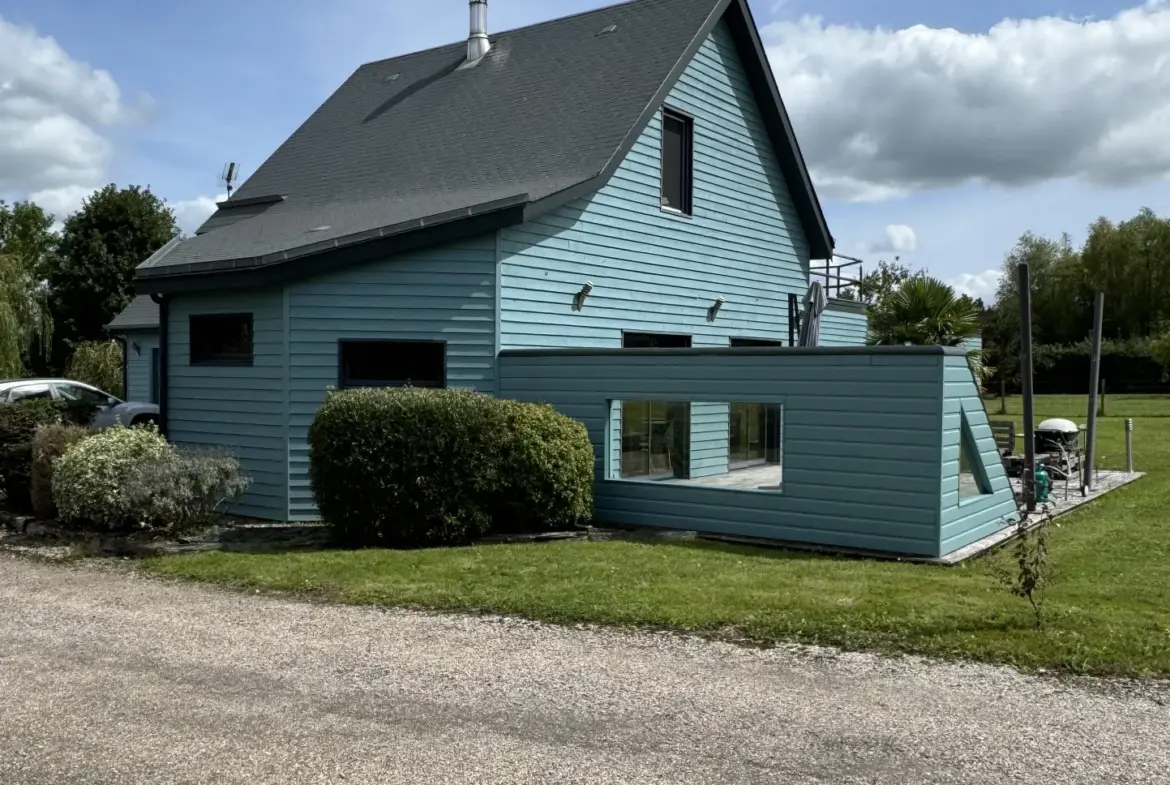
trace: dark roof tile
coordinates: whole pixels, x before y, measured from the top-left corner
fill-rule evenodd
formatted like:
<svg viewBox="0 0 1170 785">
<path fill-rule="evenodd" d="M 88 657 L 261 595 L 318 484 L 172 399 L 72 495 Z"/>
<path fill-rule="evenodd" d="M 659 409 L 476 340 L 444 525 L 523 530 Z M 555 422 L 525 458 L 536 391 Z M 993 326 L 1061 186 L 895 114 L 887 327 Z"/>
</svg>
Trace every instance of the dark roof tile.
<svg viewBox="0 0 1170 785">
<path fill-rule="evenodd" d="M 197 232 L 139 267 L 140 279 L 213 270 L 255 268 L 389 233 L 409 231 L 439 216 L 453 217 L 516 205 L 532 206 L 589 184 L 616 164 L 624 143 L 639 131 L 655 98 L 729 2 L 748 15 L 744 0 L 638 0 L 493 35 L 491 52 L 472 68 L 460 68 L 466 53 L 465 41 L 362 66 L 298 128 Z M 259 205 L 253 201 L 276 195 L 284 199 Z M 611 34 L 597 35 L 608 25 L 618 26 Z M 818 221 L 824 223 L 809 186 Z"/>
<path fill-rule="evenodd" d="M 159 324 L 159 308 L 149 295 L 140 295 L 135 297 L 127 307 L 121 312 L 106 326 L 110 332 L 116 332 L 120 330 L 157 328 Z"/>
</svg>

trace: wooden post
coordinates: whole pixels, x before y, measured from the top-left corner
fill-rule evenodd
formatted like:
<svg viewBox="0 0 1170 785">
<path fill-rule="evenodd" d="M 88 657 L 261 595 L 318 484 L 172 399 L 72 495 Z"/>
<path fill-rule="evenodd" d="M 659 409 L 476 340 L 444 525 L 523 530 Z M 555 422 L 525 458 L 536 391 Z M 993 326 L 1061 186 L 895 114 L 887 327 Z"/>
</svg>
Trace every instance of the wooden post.
<svg viewBox="0 0 1170 785">
<path fill-rule="evenodd" d="M 1001 378 L 1000 389 L 1000 405 L 999 414 L 1003 415 L 1007 414 L 1006 399 L 1006 381 Z"/>
<path fill-rule="evenodd" d="M 1023 421 L 1022 425 L 1025 454 L 1025 464 L 1022 476 L 1022 489 L 1027 512 L 1031 513 L 1036 509 L 1035 490 L 1035 441 L 1034 418 L 1032 334 L 1030 300 L 1030 284 L 1029 267 L 1027 262 L 1021 262 L 1018 267 L 1021 326 L 1021 349 L 1020 364 L 1023 405 Z"/>
<path fill-rule="evenodd" d="M 1094 319 L 1092 337 L 1090 392 L 1086 438 L 1086 452 L 1084 464 L 1082 468 L 1082 492 L 1093 487 L 1093 468 L 1095 457 L 1096 420 L 1098 415 L 1097 399 L 1099 386 L 1104 387 L 1103 381 L 1099 381 L 1103 318 L 1104 292 L 1097 292 L 1094 301 Z"/>
</svg>

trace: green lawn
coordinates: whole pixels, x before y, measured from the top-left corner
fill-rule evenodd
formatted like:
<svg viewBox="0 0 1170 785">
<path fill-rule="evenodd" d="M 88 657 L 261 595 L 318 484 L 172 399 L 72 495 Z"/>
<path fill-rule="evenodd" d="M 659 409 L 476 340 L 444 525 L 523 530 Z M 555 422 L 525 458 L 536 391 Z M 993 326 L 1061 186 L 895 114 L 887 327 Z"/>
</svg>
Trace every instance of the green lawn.
<svg viewBox="0 0 1170 785">
<path fill-rule="evenodd" d="M 146 568 L 158 574 L 259 589 L 307 593 L 339 602 L 507 613 L 551 621 L 654 626 L 764 642 L 792 640 L 892 652 L 911 652 L 1101 674 L 1170 675 L 1170 399 L 1110 396 L 1107 418 L 1100 420 L 1098 452 L 1103 468 L 1120 467 L 1124 459 L 1124 416 L 1135 417 L 1136 468 L 1151 475 L 1059 521 L 1050 539 L 1051 557 L 1059 576 L 1049 595 L 1046 629 L 1034 630 L 1026 605 L 999 586 L 983 558 L 957 567 L 926 566 L 697 543 L 647 545 L 617 542 L 492 546 L 408 552 L 372 551 L 254 555 L 212 553 L 148 561 Z M 1084 419 L 1085 398 L 1050 396 L 1037 401 L 1037 415 Z M 1009 400 L 1009 412 L 1019 412 L 1019 399 Z M 998 400 L 987 403 L 994 418 Z"/>
</svg>

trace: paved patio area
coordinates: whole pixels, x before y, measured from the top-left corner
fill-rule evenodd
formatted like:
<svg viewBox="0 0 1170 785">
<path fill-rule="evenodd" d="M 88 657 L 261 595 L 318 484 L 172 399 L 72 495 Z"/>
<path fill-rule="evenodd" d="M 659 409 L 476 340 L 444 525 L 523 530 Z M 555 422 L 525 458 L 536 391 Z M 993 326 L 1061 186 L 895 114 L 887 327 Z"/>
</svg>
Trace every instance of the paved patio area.
<svg viewBox="0 0 1170 785">
<path fill-rule="evenodd" d="M 1104 494 L 1124 486 L 1144 476 L 1142 472 L 1129 473 L 1121 471 L 1097 471 L 1094 487 L 1082 496 L 1078 482 L 1070 481 L 1066 487 L 1063 479 L 1054 483 L 1047 502 L 1038 506 L 1036 511 L 1030 517 L 1029 526 L 1039 525 L 1046 517 L 1055 518 L 1066 514 Z M 1017 528 L 1014 524 L 1004 529 L 943 557 L 937 561 L 949 564 L 958 563 L 993 547 L 1016 535 Z M 1009 478 L 1017 499 L 1022 492 L 1021 478 Z"/>
<path fill-rule="evenodd" d="M 683 480 L 669 480 L 673 482 L 691 485 L 708 486 L 744 490 L 764 490 L 777 491 L 781 490 L 782 472 L 782 466 L 778 464 L 765 464 L 741 469 L 736 469 L 724 474 Z"/>
</svg>

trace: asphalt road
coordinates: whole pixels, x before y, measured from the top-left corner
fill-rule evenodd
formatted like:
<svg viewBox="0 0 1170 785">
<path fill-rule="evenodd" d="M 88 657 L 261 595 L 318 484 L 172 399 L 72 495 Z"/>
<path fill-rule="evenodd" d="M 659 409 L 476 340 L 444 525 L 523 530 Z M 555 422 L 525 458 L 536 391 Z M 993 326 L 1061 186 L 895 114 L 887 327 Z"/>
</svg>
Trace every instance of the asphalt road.
<svg viewBox="0 0 1170 785">
<path fill-rule="evenodd" d="M 762 651 L 660 635 L 552 628 L 530 623 L 318 605 L 153 581 L 115 572 L 37 563 L 0 554 L 0 783 L 7 785 L 75 783 L 617 783 L 1063 783 L 1170 783 L 1170 690 L 1160 687 L 1025 677 L 1007 669 L 936 664 L 800 649 Z"/>
</svg>

